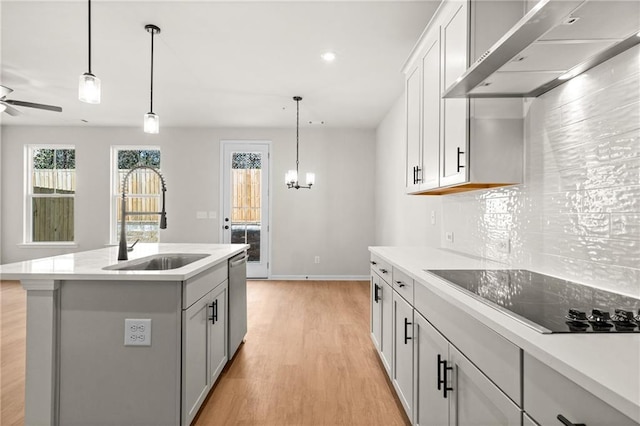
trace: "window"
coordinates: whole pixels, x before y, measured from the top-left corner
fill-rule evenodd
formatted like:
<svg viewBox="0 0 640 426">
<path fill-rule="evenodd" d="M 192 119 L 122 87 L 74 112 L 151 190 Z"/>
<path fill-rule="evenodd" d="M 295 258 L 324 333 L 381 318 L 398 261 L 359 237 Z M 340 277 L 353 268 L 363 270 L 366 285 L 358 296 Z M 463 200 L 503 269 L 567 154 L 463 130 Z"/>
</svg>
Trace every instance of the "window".
<svg viewBox="0 0 640 426">
<path fill-rule="evenodd" d="M 159 212 L 161 208 L 161 181 L 157 174 L 147 169 L 140 169 L 132 172 L 129 176 L 126 189 L 126 211 L 133 214 L 127 214 L 125 223 L 127 240 L 131 242 L 138 240 L 142 242 L 159 242 L 159 222 L 160 216 L 156 214 L 145 214 L 145 212 Z M 160 169 L 160 148 L 146 146 L 144 147 L 115 146 L 112 149 L 112 208 L 111 233 L 112 243 L 117 243 L 119 239 L 121 219 L 122 181 L 132 168 L 142 165 Z"/>
<path fill-rule="evenodd" d="M 25 243 L 74 242 L 74 200 L 76 188 L 76 170 L 75 149 L 71 146 L 28 146 L 26 150 L 27 163 L 26 194 Z"/>
</svg>

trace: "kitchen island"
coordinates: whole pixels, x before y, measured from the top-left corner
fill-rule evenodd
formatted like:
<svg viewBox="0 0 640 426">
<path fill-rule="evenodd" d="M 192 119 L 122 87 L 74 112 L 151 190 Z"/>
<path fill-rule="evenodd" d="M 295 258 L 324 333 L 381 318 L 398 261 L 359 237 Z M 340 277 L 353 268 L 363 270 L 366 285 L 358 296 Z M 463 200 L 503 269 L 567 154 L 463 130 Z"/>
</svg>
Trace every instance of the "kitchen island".
<svg viewBox="0 0 640 426">
<path fill-rule="evenodd" d="M 174 425 L 190 423 L 228 360 L 234 355 L 228 351 L 228 309 L 234 309 L 233 303 L 229 304 L 228 259 L 247 251 L 247 244 L 139 244 L 129 255 L 129 261 L 118 262 L 115 247 L 39 259 L 0 266 L 0 277 L 4 280 L 19 280 L 27 293 L 27 327 L 25 424 L 51 425 L 60 424 L 137 424 Z M 176 258 L 187 258 L 193 262 L 172 269 L 140 270 L 147 259 Z M 246 319 L 246 304 L 240 304 L 243 314 Z"/>
<path fill-rule="evenodd" d="M 556 416 L 561 415 L 577 424 L 598 425 L 636 425 L 640 423 L 640 333 L 577 333 L 543 334 L 524 322 L 462 291 L 455 285 L 426 270 L 518 269 L 509 265 L 442 249 L 407 247 L 370 247 L 372 268 L 372 338 L 409 418 L 416 424 L 435 422 L 439 412 L 443 412 L 441 424 L 448 424 L 446 401 L 452 401 L 452 424 L 466 424 L 464 416 L 475 416 L 475 424 L 561 424 Z M 479 411 L 493 419 L 485 423 L 476 416 Z M 444 399 L 441 387 L 441 371 L 444 376 Z"/>
</svg>

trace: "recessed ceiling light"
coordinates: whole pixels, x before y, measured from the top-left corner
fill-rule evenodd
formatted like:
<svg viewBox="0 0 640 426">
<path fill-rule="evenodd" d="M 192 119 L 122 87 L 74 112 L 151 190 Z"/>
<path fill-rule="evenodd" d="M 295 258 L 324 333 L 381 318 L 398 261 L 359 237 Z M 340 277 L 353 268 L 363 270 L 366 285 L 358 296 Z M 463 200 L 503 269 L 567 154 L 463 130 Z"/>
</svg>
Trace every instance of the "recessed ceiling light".
<svg viewBox="0 0 640 426">
<path fill-rule="evenodd" d="M 331 51 L 324 52 L 321 56 L 322 59 L 327 62 L 332 62 L 336 59 L 336 55 L 335 53 Z"/>
</svg>

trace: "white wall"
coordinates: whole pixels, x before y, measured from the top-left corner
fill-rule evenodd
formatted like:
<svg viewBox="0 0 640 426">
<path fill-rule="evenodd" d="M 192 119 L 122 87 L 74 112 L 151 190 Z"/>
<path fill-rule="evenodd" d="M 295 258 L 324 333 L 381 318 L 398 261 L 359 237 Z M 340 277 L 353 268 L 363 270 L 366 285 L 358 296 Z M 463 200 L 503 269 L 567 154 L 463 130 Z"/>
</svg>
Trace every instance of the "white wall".
<svg viewBox="0 0 640 426">
<path fill-rule="evenodd" d="M 158 136 L 144 134 L 141 128 L 39 127 L 3 126 L 2 131 L 2 210 L 2 263 L 75 251 L 100 248 L 109 242 L 110 145 L 159 145 L 162 153 L 162 169 L 167 181 L 167 229 L 161 232 L 161 242 L 219 243 L 220 196 L 219 175 L 220 140 L 271 140 L 272 216 L 272 252 L 271 275 L 276 276 L 368 276 L 368 246 L 373 244 L 374 214 L 373 182 L 375 133 L 371 130 L 339 129 L 300 129 L 300 172 L 312 171 L 316 172 L 316 185 L 310 190 L 288 190 L 284 184 L 285 171 L 295 166 L 295 129 L 265 129 L 163 128 Z M 76 146 L 77 169 L 76 219 L 75 226 L 78 248 L 74 250 L 21 248 L 23 207 L 23 160 L 25 144 L 72 144 Z M 218 211 L 218 220 L 196 219 L 196 211 Z M 320 256 L 321 264 L 314 264 L 314 256 Z"/>
<path fill-rule="evenodd" d="M 497 259 L 526 268 L 542 269 L 553 275 L 640 297 L 640 47 L 635 47 L 532 101 L 525 120 L 525 184 L 507 188 L 452 195 L 443 198 L 444 230 L 454 232 L 454 244 L 441 241 L 444 247 L 475 255 Z M 497 250 L 497 242 L 510 237 L 512 250 L 508 255 Z"/>
<path fill-rule="evenodd" d="M 438 196 L 417 196 L 405 194 L 406 142 L 406 131 L 404 101 L 404 94 L 394 104 L 377 129 L 376 136 L 375 202 L 376 206 L 375 233 L 375 244 L 381 246 L 429 246 L 436 247 L 440 246 L 441 214 L 442 199 Z M 431 224 L 431 212 L 436 214 L 436 225 Z"/>
</svg>

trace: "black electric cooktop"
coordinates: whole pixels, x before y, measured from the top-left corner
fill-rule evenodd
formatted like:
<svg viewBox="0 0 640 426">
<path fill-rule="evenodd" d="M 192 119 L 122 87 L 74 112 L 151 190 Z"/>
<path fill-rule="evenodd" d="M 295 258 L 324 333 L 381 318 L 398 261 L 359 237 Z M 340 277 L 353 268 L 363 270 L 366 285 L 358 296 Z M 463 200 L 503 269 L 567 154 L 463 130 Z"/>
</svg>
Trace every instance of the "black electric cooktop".
<svg viewBox="0 0 640 426">
<path fill-rule="evenodd" d="M 640 300 L 526 270 L 426 270 L 456 285 L 465 291 L 498 309 L 505 311 L 535 329 L 543 333 L 640 333 Z"/>
</svg>

